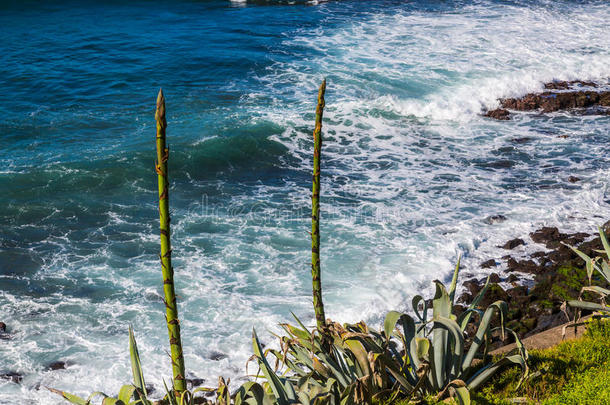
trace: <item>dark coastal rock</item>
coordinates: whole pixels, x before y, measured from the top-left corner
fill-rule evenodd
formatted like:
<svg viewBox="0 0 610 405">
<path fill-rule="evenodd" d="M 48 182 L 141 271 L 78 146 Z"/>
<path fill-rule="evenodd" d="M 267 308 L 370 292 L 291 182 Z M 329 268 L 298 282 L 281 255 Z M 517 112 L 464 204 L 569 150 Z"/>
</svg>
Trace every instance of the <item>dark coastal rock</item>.
<svg viewBox="0 0 610 405">
<path fill-rule="evenodd" d="M 536 243 L 546 244 L 551 241 L 558 241 L 562 240 L 566 235 L 560 233 L 557 227 L 544 227 L 531 233 L 530 234 L 531 239 Z"/>
<path fill-rule="evenodd" d="M 209 354 L 208 358 L 214 361 L 219 361 L 227 358 L 229 357 L 225 354 L 220 352 L 214 351 L 213 351 Z"/>
<path fill-rule="evenodd" d="M 47 370 L 51 370 L 53 371 L 57 370 L 66 369 L 67 367 L 67 363 L 62 361 L 56 361 L 48 364 L 46 367 Z"/>
<path fill-rule="evenodd" d="M 13 371 L 10 371 L 6 372 L 0 373 L 0 379 L 9 381 L 17 384 L 21 383 L 23 379 L 23 375 L 17 372 Z"/>
<path fill-rule="evenodd" d="M 483 115 L 486 117 L 492 118 L 498 120 L 510 120 L 510 113 L 507 109 L 501 108 L 500 108 L 488 111 Z"/>
<path fill-rule="evenodd" d="M 581 86 L 597 88 L 599 86 L 595 83 L 590 81 L 585 81 L 576 80 L 572 81 L 555 81 L 544 84 L 545 89 L 558 90 L 566 90 L 572 88 L 576 86 Z"/>
<path fill-rule="evenodd" d="M 150 384 L 147 384 L 145 387 L 148 395 L 153 394 L 156 390 L 154 386 Z"/>
<path fill-rule="evenodd" d="M 529 137 L 519 137 L 521 138 L 516 138 L 511 141 L 514 143 L 519 144 L 523 144 L 529 142 L 533 140 L 533 138 Z"/>
<path fill-rule="evenodd" d="M 544 84 L 546 91 L 539 93 L 531 93 L 519 98 L 512 98 L 500 99 L 501 108 L 488 111 L 483 115 L 494 119 L 503 120 L 511 119 L 509 110 L 518 111 L 538 111 L 545 113 L 558 111 L 575 110 L 576 113 L 587 115 L 603 115 L 610 114 L 610 91 L 604 90 L 595 90 L 599 87 L 595 83 L 583 81 L 556 81 Z"/>
<path fill-rule="evenodd" d="M 512 257 L 507 260 L 507 270 L 513 272 L 511 271 L 516 271 L 526 273 L 530 273 L 534 274 L 539 272 L 539 266 L 532 260 L 523 260 L 519 261 L 514 259 Z"/>
<path fill-rule="evenodd" d="M 575 176 L 570 176 L 569 175 L 568 180 L 571 183 L 575 183 L 581 180 L 581 179 Z"/>
<path fill-rule="evenodd" d="M 7 327 L 5 323 L 4 322 L 0 322 L 0 340 L 10 340 L 11 336 L 10 335 L 7 331 Z"/>
<path fill-rule="evenodd" d="M 487 268 L 496 267 L 497 265 L 495 259 L 490 259 L 482 263 L 481 264 L 480 266 L 483 268 Z"/>
<path fill-rule="evenodd" d="M 503 215 L 499 214 L 498 215 L 494 215 L 486 217 L 483 221 L 484 222 L 491 225 L 492 224 L 504 222 L 507 218 Z"/>
<path fill-rule="evenodd" d="M 205 383 L 205 379 L 196 377 L 197 376 L 194 376 L 190 378 L 186 378 L 187 387 L 190 391 L 191 389 L 201 386 Z"/>
<path fill-rule="evenodd" d="M 504 109 L 523 111 L 541 110 L 541 112 L 545 113 L 578 108 L 584 108 L 596 106 L 610 106 L 610 91 L 589 91 L 577 90 L 579 91 L 555 92 L 531 93 L 519 98 L 510 98 L 501 100 L 501 104 Z"/>
<path fill-rule="evenodd" d="M 484 309 L 496 300 L 503 300 L 509 304 L 508 311 L 505 320 L 507 326 L 514 330 L 523 338 L 566 322 L 566 316 L 561 307 L 566 301 L 577 298 L 582 287 L 588 284 L 586 270 L 582 259 L 562 242 L 576 247 L 589 256 L 599 255 L 596 251 L 603 248 L 600 238 L 583 232 L 573 233 L 564 233 L 555 227 L 543 227 L 532 232 L 530 236 L 534 242 L 545 245 L 549 251 L 537 251 L 523 258 L 506 255 L 500 259 L 506 262 L 508 276 L 504 281 L 513 286 L 505 290 L 498 284 L 502 278 L 496 273 L 490 273 L 490 285 L 485 297 L 480 304 L 480 308 Z M 463 282 L 464 292 L 458 301 L 467 306 L 481 290 L 486 279 L 472 279 Z M 610 288 L 599 276 L 595 283 L 605 288 Z M 606 233 L 610 233 L 610 220 L 601 227 Z M 594 300 L 600 297 L 588 296 L 585 292 L 584 300 Z M 522 277 L 523 273 L 529 274 L 526 282 Z M 494 320 L 491 325 L 498 326 L 498 320 Z M 508 245 L 517 243 L 509 240 Z"/>
<path fill-rule="evenodd" d="M 505 249 L 509 250 L 513 249 L 518 246 L 523 245 L 526 243 L 522 240 L 524 239 L 516 238 L 511 240 L 510 240 L 503 245 L 502 248 Z"/>
</svg>

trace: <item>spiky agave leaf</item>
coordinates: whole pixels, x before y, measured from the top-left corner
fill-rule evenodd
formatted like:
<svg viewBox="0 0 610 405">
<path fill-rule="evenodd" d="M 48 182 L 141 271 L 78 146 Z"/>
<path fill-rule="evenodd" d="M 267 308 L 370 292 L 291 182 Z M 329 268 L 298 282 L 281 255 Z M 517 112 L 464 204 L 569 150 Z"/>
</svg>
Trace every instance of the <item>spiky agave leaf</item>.
<svg viewBox="0 0 610 405">
<path fill-rule="evenodd" d="M 140 357 L 134 332 L 131 326 L 129 328 L 129 343 L 130 359 L 133 378 L 133 384 L 135 388 L 133 395 L 135 399 L 144 405 L 147 405 L 151 402 L 147 400 L 147 394 L 145 381 L 140 359 Z"/>
</svg>

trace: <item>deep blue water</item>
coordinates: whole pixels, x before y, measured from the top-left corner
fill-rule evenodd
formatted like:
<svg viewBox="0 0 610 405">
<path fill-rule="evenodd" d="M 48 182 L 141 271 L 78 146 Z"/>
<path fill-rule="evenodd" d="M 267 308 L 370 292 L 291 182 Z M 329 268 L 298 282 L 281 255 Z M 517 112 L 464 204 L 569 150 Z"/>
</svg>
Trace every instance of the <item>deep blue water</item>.
<svg viewBox="0 0 610 405">
<path fill-rule="evenodd" d="M 313 124 L 317 85 L 327 77 L 322 183 L 322 265 L 327 311 L 335 320 L 378 322 L 384 310 L 405 308 L 415 292 L 428 291 L 432 279 L 447 277 L 458 254 L 464 254 L 464 277 L 480 274 L 479 262 L 506 254 L 495 247 L 510 237 L 523 236 L 540 225 L 558 225 L 567 230 L 586 230 L 610 219 L 608 141 L 609 117 L 519 114 L 506 123 L 481 118 L 481 110 L 497 105 L 497 99 L 542 89 L 543 83 L 555 79 L 581 79 L 607 83 L 610 75 L 610 5 L 606 2 L 520 1 L 344 1 L 319 3 L 201 1 L 83 2 L 0 2 L 0 140 L 0 320 L 7 323 L 13 339 L 0 342 L 0 372 L 13 369 L 26 375 L 22 385 L 0 381 L 0 404 L 30 400 L 48 404 L 58 400 L 38 386 L 48 385 L 82 394 L 100 389 L 112 392 L 129 379 L 127 326 L 134 324 L 150 379 L 159 389 L 170 371 L 157 366 L 166 363 L 157 232 L 154 105 L 160 86 L 167 99 L 174 254 L 188 370 L 214 384 L 216 374 L 242 378 L 249 351 L 248 331 L 254 326 L 264 335 L 293 311 L 307 321 L 312 319 L 309 291 L 309 207 Z M 57 359 L 72 363 L 66 371 L 44 372 L 45 365 Z M 499 213 L 508 218 L 502 224 L 487 224 L 483 219 Z M 208 359 L 216 351 L 229 355 L 219 362 Z M 566 181 L 569 175 L 581 178 L 576 184 Z"/>
</svg>

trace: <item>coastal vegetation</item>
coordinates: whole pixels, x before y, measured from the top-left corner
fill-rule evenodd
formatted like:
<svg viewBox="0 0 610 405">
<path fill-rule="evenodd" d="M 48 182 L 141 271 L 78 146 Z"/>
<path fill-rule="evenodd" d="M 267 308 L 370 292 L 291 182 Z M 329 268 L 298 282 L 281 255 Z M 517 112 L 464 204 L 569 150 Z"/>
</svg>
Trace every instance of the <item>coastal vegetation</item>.
<svg viewBox="0 0 610 405">
<path fill-rule="evenodd" d="M 322 81 L 318 94 L 314 138 L 312 200 L 312 290 L 316 327 L 311 330 L 295 316 L 296 325 L 280 324 L 285 335 L 278 335 L 277 347 L 264 348 L 253 328 L 252 335 L 253 360 L 258 367 L 257 380 L 246 382 L 232 392 L 227 381 L 220 376 L 218 387 L 187 389 L 171 255 L 167 163 L 170 156 L 166 141 L 165 102 L 163 92 L 159 92 L 155 117 L 157 122 L 157 163 L 161 246 L 160 255 L 172 371 L 172 383 L 165 385 L 166 397 L 155 402 L 149 398 L 134 332 L 129 327 L 129 347 L 133 381 L 123 386 L 115 397 L 96 391 L 86 399 L 55 389 L 50 389 L 76 405 L 87 405 L 99 397 L 104 405 L 205 404 L 223 405 L 312 404 L 345 405 L 361 403 L 469 403 L 508 403 L 518 393 L 523 393 L 526 402 L 547 399 L 553 403 L 564 403 L 577 393 L 583 397 L 594 397 L 597 385 L 610 379 L 607 369 L 610 353 L 609 338 L 610 328 L 607 323 L 593 323 L 583 340 L 564 343 L 556 348 L 528 353 L 517 332 L 507 325 L 510 308 L 505 300 L 485 301 L 487 292 L 495 288 L 488 278 L 466 307 L 457 303 L 456 295 L 460 266 L 459 258 L 448 289 L 441 281 L 435 280 L 435 295 L 431 300 L 419 295 L 412 298 L 412 315 L 395 311 L 387 313 L 381 331 L 362 323 L 342 325 L 325 318 L 322 296 L 320 257 L 320 176 L 322 141 L 322 122 L 326 81 Z M 572 248 L 585 262 L 589 285 L 582 288 L 580 299 L 568 302 L 571 307 L 608 314 L 609 310 L 605 302 L 610 290 L 592 284 L 594 270 L 609 281 L 610 269 L 608 260 L 601 257 L 592 258 L 576 248 Z M 514 350 L 502 355 L 490 356 L 489 352 L 493 345 L 508 338 L 517 344 Z M 597 293 L 601 298 L 599 304 L 583 300 L 583 293 Z M 610 259 L 610 247 L 601 228 L 600 236 L 606 256 Z M 552 386 L 564 389 L 554 397 L 543 392 Z"/>
</svg>

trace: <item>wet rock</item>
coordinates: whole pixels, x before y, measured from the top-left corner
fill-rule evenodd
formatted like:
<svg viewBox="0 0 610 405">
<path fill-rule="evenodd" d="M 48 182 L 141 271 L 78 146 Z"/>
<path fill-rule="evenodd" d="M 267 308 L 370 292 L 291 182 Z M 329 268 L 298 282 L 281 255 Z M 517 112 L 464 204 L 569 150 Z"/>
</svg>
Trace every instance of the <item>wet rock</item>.
<svg viewBox="0 0 610 405">
<path fill-rule="evenodd" d="M 523 286 L 517 286 L 507 290 L 506 291 L 511 300 L 527 297 L 528 291 L 527 287 Z"/>
<path fill-rule="evenodd" d="M 575 176 L 570 176 L 569 175 L 568 180 L 571 183 L 575 183 L 581 180 L 581 179 Z"/>
<path fill-rule="evenodd" d="M 533 140 L 533 138 L 527 137 L 519 137 L 521 138 L 516 138 L 511 141 L 518 144 L 523 144 L 529 142 Z"/>
<path fill-rule="evenodd" d="M 510 120 L 510 113 L 507 109 L 501 108 L 500 108 L 488 111 L 483 115 L 486 117 L 492 118 L 498 120 Z"/>
<path fill-rule="evenodd" d="M 491 283 L 500 283 L 501 281 L 501 280 L 500 276 L 496 273 L 492 273 L 489 277 L 490 284 Z"/>
<path fill-rule="evenodd" d="M 59 370 L 64 369 L 67 367 L 67 363 L 62 361 L 56 361 L 48 364 L 46 367 L 47 370 Z"/>
<path fill-rule="evenodd" d="M 23 375 L 17 372 L 13 371 L 10 371 L 6 372 L 0 373 L 0 379 L 9 381 L 17 384 L 21 383 L 23 379 Z"/>
<path fill-rule="evenodd" d="M 525 243 L 522 239 L 518 238 L 517 238 L 510 240 L 503 245 L 502 248 L 505 249 L 509 250 L 513 249 L 518 246 L 526 244 Z"/>
<path fill-rule="evenodd" d="M 524 111 L 540 111 L 543 113 L 553 112 L 563 110 L 574 110 L 574 112 L 587 115 L 596 114 L 606 115 L 610 111 L 605 107 L 610 107 L 610 91 L 604 90 L 596 90 L 598 87 L 596 83 L 576 80 L 577 81 L 556 81 L 544 84 L 545 91 L 541 93 L 531 93 L 518 98 L 508 98 L 500 100 L 500 108 L 488 111 L 484 115 L 488 117 L 503 120 L 509 119 L 510 115 L 509 110 Z"/>
<path fill-rule="evenodd" d="M 563 239 L 565 235 L 561 234 L 558 229 L 559 228 L 553 227 L 544 227 L 529 234 L 531 238 L 535 243 L 545 244 L 552 241 L 559 241 Z"/>
<path fill-rule="evenodd" d="M 539 266 L 532 260 L 525 260 L 517 261 L 511 257 L 507 261 L 507 270 L 513 272 L 511 271 L 516 271 L 526 273 L 532 273 L 534 274 L 539 272 Z"/>
<path fill-rule="evenodd" d="M 209 357 L 208 358 L 214 361 L 219 361 L 227 358 L 229 357 L 225 354 L 220 352 L 214 351 L 212 351 L 209 355 Z"/>
<path fill-rule="evenodd" d="M 503 215 L 499 214 L 497 215 L 495 215 L 489 216 L 482 221 L 486 223 L 487 224 L 492 224 L 504 222 L 507 218 Z"/>
<path fill-rule="evenodd" d="M 10 340 L 11 337 L 9 333 L 5 331 L 8 329 L 7 328 L 6 324 L 4 322 L 0 322 L 0 340 Z"/>
<path fill-rule="evenodd" d="M 490 259 L 482 263 L 481 264 L 480 266 L 483 268 L 487 268 L 496 267 L 497 265 L 495 259 Z"/>
<path fill-rule="evenodd" d="M 547 83 L 544 86 L 545 89 L 560 90 L 566 90 L 577 86 L 581 86 L 597 88 L 599 86 L 595 83 L 590 81 L 585 81 L 576 80 L 572 81 L 555 81 Z"/>
<path fill-rule="evenodd" d="M 605 91 L 577 90 L 579 91 L 555 92 L 545 92 L 537 94 L 534 93 L 528 94 L 520 98 L 510 98 L 500 100 L 503 108 L 511 110 L 526 111 L 540 110 L 544 113 L 580 108 L 584 108 L 596 106 L 610 106 L 610 91 Z"/>
<path fill-rule="evenodd" d="M 206 379 L 199 378 L 194 376 L 191 378 L 186 378 L 187 387 L 188 389 L 192 389 L 200 386 L 204 384 L 205 380 Z"/>
<path fill-rule="evenodd" d="M 151 384 L 149 384 L 145 386 L 147 394 L 149 395 L 154 393 L 156 391 L 155 387 Z"/>
</svg>

